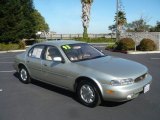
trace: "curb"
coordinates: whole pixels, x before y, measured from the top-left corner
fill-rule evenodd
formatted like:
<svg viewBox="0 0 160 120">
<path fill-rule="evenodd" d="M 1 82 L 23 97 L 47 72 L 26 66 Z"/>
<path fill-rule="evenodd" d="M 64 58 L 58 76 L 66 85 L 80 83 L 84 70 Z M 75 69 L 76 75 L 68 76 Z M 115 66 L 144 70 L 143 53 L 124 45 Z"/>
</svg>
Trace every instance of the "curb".
<svg viewBox="0 0 160 120">
<path fill-rule="evenodd" d="M 119 53 L 128 54 L 128 52 L 126 51 L 115 50 L 109 49 L 104 49 L 111 52 L 115 52 Z"/>
<path fill-rule="evenodd" d="M 134 55 L 139 54 L 155 54 L 160 53 L 160 51 L 124 51 L 116 50 L 104 49 L 112 52 L 116 52 L 126 54 L 132 54 L 130 55 L 134 54 L 132 55 L 136 54 Z"/>
<path fill-rule="evenodd" d="M 138 52 L 132 51 L 127 51 L 127 54 L 153 54 L 160 53 L 160 51 L 136 51 Z"/>
<path fill-rule="evenodd" d="M 103 45 L 109 45 L 116 44 L 111 42 L 109 43 L 87 43 L 89 44 L 96 45 L 100 45 L 98 44 Z"/>
</svg>

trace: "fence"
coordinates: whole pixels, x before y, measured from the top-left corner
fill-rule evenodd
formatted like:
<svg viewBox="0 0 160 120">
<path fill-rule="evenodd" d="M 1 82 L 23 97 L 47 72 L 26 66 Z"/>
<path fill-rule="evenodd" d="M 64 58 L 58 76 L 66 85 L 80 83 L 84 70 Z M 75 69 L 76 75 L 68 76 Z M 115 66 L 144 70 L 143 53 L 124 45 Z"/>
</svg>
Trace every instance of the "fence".
<svg viewBox="0 0 160 120">
<path fill-rule="evenodd" d="M 40 38 L 55 39 L 70 39 L 79 38 L 83 37 L 83 34 L 55 34 L 45 33 L 47 34 L 42 33 L 40 36 Z M 91 38 L 99 38 L 103 37 L 108 38 L 116 38 L 115 34 L 113 37 L 113 35 L 103 34 L 88 34 L 88 37 Z"/>
</svg>

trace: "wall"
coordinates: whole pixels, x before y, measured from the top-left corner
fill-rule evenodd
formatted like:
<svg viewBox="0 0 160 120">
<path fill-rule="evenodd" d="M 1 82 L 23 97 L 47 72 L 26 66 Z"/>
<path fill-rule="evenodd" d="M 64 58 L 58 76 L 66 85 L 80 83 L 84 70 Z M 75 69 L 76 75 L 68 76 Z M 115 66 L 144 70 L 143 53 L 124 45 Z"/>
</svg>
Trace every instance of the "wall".
<svg viewBox="0 0 160 120">
<path fill-rule="evenodd" d="M 148 38 L 152 40 L 156 43 L 158 50 L 160 50 L 160 32 L 125 32 L 127 33 L 122 33 L 121 36 L 121 38 L 125 38 L 128 37 L 133 39 L 136 43 L 136 45 L 139 45 L 140 41 L 144 38 Z"/>
<path fill-rule="evenodd" d="M 126 33 L 121 33 L 121 38 L 125 38 L 128 37 L 133 39 L 134 41 L 135 39 L 136 45 L 139 45 L 140 41 L 144 38 L 148 38 L 154 40 L 154 41 L 157 45 L 158 50 L 160 50 L 160 32 L 124 32 Z M 55 39 L 72 39 L 82 37 L 84 36 L 81 34 L 60 34 L 42 33 L 40 36 L 40 38 Z M 116 36 L 115 35 L 103 34 L 89 34 L 88 36 L 91 38 L 97 38 L 101 37 L 110 38 L 116 38 Z"/>
</svg>

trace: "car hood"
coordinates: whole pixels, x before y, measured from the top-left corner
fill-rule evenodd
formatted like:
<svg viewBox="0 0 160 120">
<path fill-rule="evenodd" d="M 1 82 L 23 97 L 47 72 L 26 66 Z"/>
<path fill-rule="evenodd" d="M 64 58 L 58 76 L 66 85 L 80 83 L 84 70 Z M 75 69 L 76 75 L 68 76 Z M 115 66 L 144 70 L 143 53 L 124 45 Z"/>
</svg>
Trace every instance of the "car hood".
<svg viewBox="0 0 160 120">
<path fill-rule="evenodd" d="M 89 60 L 77 62 L 77 64 L 86 68 L 87 70 L 87 68 L 92 69 L 93 72 L 97 72 L 96 71 L 103 73 L 119 78 L 129 78 L 127 77 L 134 78 L 141 76 L 139 75 L 145 74 L 148 70 L 145 66 L 139 63 L 133 61 L 120 58 L 109 56 L 104 57 L 90 60 Z"/>
</svg>

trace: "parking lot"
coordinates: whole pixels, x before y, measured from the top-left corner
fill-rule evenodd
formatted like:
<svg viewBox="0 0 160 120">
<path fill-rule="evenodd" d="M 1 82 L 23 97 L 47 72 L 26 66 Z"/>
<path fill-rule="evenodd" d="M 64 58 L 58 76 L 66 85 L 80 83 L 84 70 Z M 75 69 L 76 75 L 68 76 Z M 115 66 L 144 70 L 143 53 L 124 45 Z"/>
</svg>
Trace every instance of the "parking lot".
<svg viewBox="0 0 160 120">
<path fill-rule="evenodd" d="M 123 103 L 106 102 L 95 108 L 88 108 L 80 104 L 75 98 L 73 93 L 62 89 L 57 87 L 42 83 L 34 80 L 31 84 L 26 85 L 21 83 L 18 78 L 18 76 L 12 66 L 14 59 L 15 55 L 20 53 L 1 53 L 0 56 L 0 120 L 72 120 L 70 119 L 79 120 L 160 120 L 160 54 L 131 55 L 110 52 L 108 51 L 104 51 L 106 54 L 118 57 L 120 57 L 136 61 L 141 63 L 145 65 L 149 68 L 149 71 L 153 77 L 153 82 L 151 86 L 151 90 L 148 93 L 140 95 L 139 97 L 131 101 Z"/>
</svg>

